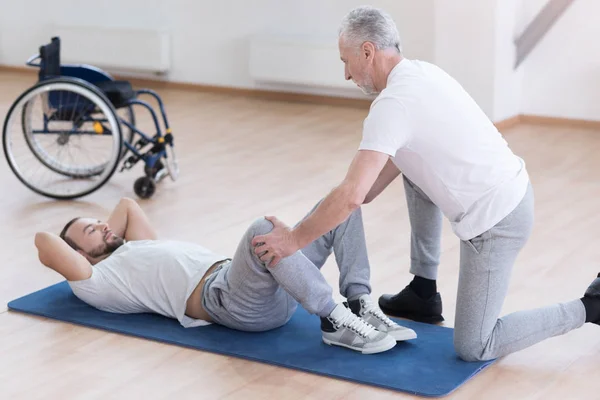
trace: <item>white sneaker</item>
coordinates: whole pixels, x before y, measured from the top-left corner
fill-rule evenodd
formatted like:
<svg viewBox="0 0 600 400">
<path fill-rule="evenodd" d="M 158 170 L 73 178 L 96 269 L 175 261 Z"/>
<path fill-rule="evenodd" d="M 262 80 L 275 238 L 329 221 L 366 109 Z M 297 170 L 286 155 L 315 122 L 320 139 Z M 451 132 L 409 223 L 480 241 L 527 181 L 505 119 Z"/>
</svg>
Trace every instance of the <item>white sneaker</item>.
<svg viewBox="0 0 600 400">
<path fill-rule="evenodd" d="M 361 352 L 363 354 L 371 354 L 383 352 L 393 348 L 396 344 L 396 340 L 387 333 L 376 330 L 375 327 L 367 323 L 359 317 L 352 313 L 350 309 L 339 303 L 329 316 L 325 318 L 321 318 L 321 326 L 323 341 L 329 345 L 335 345 L 344 347 Z"/>
<path fill-rule="evenodd" d="M 417 338 L 417 335 L 415 331 L 411 329 L 400 325 L 393 321 L 384 314 L 376 303 L 374 303 L 369 295 L 365 294 L 355 300 L 348 302 L 348 306 L 352 312 L 363 319 L 368 323 L 372 325 L 379 331 L 387 333 L 397 341 L 403 341 Z"/>
</svg>

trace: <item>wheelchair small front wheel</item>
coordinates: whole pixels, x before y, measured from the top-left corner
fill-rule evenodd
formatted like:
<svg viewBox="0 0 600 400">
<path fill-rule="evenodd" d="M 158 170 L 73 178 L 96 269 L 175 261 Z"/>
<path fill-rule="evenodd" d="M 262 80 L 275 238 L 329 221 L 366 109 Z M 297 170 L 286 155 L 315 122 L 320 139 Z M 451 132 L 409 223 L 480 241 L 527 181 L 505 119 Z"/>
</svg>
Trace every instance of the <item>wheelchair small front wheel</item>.
<svg viewBox="0 0 600 400">
<path fill-rule="evenodd" d="M 147 199 L 151 197 L 155 192 L 156 188 L 156 184 L 153 179 L 147 176 L 144 176 L 137 179 L 134 184 L 134 191 L 136 195 L 143 199 Z"/>
<path fill-rule="evenodd" d="M 26 186 L 38 194 L 57 199 L 72 199 L 84 196 L 93 192 L 105 184 L 116 170 L 123 143 L 120 124 L 115 109 L 102 92 L 94 86 L 85 81 L 74 78 L 61 77 L 54 79 L 42 81 L 30 88 L 18 97 L 9 110 L 3 125 L 3 143 L 4 153 L 10 167 L 19 180 Z"/>
</svg>

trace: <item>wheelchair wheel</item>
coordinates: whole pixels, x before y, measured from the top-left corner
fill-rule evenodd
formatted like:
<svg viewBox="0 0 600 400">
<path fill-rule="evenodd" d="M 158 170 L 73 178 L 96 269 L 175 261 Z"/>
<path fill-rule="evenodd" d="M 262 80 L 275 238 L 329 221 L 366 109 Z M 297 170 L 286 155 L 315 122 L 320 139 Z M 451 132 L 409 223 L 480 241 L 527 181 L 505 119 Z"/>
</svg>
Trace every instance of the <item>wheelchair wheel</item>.
<svg viewBox="0 0 600 400">
<path fill-rule="evenodd" d="M 55 158 L 47 152 L 38 137 L 34 134 L 34 130 L 31 125 L 33 104 L 27 103 L 23 105 L 21 116 L 22 131 L 28 147 L 36 157 L 41 164 L 53 171 L 62 175 L 73 178 L 83 178 L 97 175 L 103 171 L 104 167 L 101 165 L 94 168 L 88 168 L 84 170 L 78 170 L 57 162 Z"/>
<path fill-rule="evenodd" d="M 136 123 L 134 111 L 132 106 L 127 106 L 117 109 L 116 111 L 119 118 L 129 123 L 130 125 L 135 126 Z M 123 141 L 133 145 L 135 131 L 124 124 L 121 124 L 121 130 L 123 138 Z M 124 158 L 128 150 L 128 149 L 124 144 L 122 147 L 121 160 Z"/>
<path fill-rule="evenodd" d="M 101 187 L 112 175 L 116 169 L 123 144 L 120 124 L 114 107 L 98 89 L 83 80 L 64 77 L 40 82 L 26 91 L 13 103 L 4 121 L 3 134 L 4 153 L 10 167 L 20 181 L 36 193 L 55 199 L 71 199 L 87 195 Z"/>
</svg>

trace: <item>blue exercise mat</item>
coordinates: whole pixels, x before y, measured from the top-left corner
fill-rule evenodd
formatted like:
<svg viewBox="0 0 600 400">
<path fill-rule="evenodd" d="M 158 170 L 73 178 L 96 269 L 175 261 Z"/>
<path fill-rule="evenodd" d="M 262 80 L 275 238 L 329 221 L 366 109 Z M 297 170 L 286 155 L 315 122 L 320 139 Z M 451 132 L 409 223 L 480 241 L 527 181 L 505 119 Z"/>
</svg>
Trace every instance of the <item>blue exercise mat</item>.
<svg viewBox="0 0 600 400">
<path fill-rule="evenodd" d="M 205 327 L 184 328 L 175 320 L 152 314 L 138 314 L 122 315 L 103 312 L 89 306 L 76 298 L 65 281 L 9 302 L 8 307 L 13 310 L 105 330 L 172 344 L 280 366 L 326 376 L 423 396 L 436 397 L 448 395 L 492 362 L 465 362 L 459 359 L 453 348 L 453 329 L 403 320 L 402 324 L 415 330 L 418 336 L 415 340 L 399 343 L 390 351 L 372 355 L 365 355 L 340 347 L 327 345 L 322 342 L 319 318 L 309 314 L 300 307 L 289 323 L 283 327 L 271 331 L 258 333 L 241 332 L 213 324 Z"/>
</svg>

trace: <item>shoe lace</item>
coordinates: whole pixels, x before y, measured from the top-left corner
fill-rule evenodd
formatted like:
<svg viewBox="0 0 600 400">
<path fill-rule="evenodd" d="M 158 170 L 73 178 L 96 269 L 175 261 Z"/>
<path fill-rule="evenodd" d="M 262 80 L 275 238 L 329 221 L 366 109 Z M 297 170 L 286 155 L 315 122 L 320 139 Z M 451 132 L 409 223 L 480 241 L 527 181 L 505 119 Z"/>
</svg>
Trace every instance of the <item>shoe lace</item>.
<svg viewBox="0 0 600 400">
<path fill-rule="evenodd" d="M 374 326 L 368 323 L 361 318 L 350 312 L 349 312 L 337 322 L 338 326 L 342 326 L 349 329 L 363 337 L 366 337 L 370 334 L 375 330 Z"/>
<path fill-rule="evenodd" d="M 368 302 L 363 303 L 364 307 L 364 314 L 369 313 L 371 314 L 380 320 L 389 327 L 396 325 L 394 321 L 393 321 L 384 314 L 381 309 L 372 303 Z"/>
</svg>

